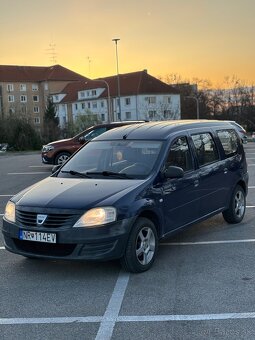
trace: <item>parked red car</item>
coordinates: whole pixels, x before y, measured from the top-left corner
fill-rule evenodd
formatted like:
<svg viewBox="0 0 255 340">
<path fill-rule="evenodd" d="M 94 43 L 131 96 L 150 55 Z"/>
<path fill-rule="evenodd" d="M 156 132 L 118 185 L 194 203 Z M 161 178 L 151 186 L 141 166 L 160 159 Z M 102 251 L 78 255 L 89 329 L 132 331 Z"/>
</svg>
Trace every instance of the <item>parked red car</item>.
<svg viewBox="0 0 255 340">
<path fill-rule="evenodd" d="M 42 149 L 42 162 L 45 164 L 51 164 L 56 165 L 61 164 L 64 162 L 85 143 L 105 132 L 111 129 L 125 125 L 135 124 L 139 123 L 143 123 L 146 121 L 123 121 L 119 122 L 115 122 L 93 126 L 80 133 L 72 138 L 55 141 L 43 146 Z"/>
</svg>

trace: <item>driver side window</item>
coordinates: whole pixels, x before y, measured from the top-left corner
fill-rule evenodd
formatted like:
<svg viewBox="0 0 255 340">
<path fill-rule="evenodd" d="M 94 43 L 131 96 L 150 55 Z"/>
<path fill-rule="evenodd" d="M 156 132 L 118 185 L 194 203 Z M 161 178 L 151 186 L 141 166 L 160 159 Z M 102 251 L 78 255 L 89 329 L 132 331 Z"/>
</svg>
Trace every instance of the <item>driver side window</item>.
<svg viewBox="0 0 255 340">
<path fill-rule="evenodd" d="M 185 172 L 193 169 L 193 167 L 191 155 L 188 143 L 186 137 L 178 137 L 172 144 L 169 151 L 166 162 L 166 167 L 171 166 L 176 166 L 182 168 Z"/>
</svg>

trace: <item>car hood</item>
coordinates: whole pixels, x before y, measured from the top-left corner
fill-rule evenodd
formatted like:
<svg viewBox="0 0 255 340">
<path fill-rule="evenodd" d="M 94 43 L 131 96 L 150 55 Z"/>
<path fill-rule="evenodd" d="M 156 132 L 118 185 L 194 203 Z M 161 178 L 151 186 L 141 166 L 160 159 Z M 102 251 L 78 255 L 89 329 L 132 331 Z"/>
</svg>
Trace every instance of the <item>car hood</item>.
<svg viewBox="0 0 255 340">
<path fill-rule="evenodd" d="M 64 139 L 55 141 L 47 144 L 48 145 L 53 146 L 57 146 L 59 144 L 67 143 L 73 139 L 71 138 L 67 138 L 69 139 Z"/>
<path fill-rule="evenodd" d="M 109 204 L 113 204 L 123 192 L 127 193 L 136 188 L 141 184 L 144 183 L 144 180 L 100 179 L 75 179 L 50 177 L 42 181 L 14 196 L 12 200 L 19 206 L 32 207 L 54 208 L 63 209 L 76 209 L 81 210 L 89 208 L 103 202 L 107 199 L 111 199 Z"/>
</svg>

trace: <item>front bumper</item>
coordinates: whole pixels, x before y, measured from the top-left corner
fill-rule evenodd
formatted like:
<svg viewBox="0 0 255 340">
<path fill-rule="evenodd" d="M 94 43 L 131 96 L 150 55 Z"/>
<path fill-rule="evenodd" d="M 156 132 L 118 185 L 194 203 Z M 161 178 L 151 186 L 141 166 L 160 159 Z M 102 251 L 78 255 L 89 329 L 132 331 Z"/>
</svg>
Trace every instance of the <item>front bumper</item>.
<svg viewBox="0 0 255 340">
<path fill-rule="evenodd" d="M 108 225 L 94 228 L 46 228 L 40 227 L 26 228 L 22 228 L 3 219 L 3 231 L 5 247 L 8 251 L 27 257 L 33 257 L 53 259 L 87 260 L 108 260 L 120 258 L 123 256 L 130 231 L 135 219 L 134 217 L 112 223 Z M 57 239 L 57 243 L 49 243 L 29 241 L 19 240 L 19 233 L 21 229 L 32 231 L 37 231 L 51 233 L 56 233 Z"/>
<path fill-rule="evenodd" d="M 52 157 L 47 156 L 47 155 L 46 153 L 42 153 L 42 163 L 47 164 L 54 164 L 54 158 Z"/>
</svg>

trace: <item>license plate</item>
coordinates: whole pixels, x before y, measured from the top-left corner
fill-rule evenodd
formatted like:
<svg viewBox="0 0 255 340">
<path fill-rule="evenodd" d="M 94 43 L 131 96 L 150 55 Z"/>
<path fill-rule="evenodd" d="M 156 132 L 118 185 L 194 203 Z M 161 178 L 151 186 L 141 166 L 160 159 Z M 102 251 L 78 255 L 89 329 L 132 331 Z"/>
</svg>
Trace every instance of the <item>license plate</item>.
<svg viewBox="0 0 255 340">
<path fill-rule="evenodd" d="M 40 232 L 28 231 L 20 230 L 19 235 L 19 239 L 22 240 L 32 241 L 39 242 L 52 243 L 56 243 L 56 233 L 50 233 Z"/>
</svg>

